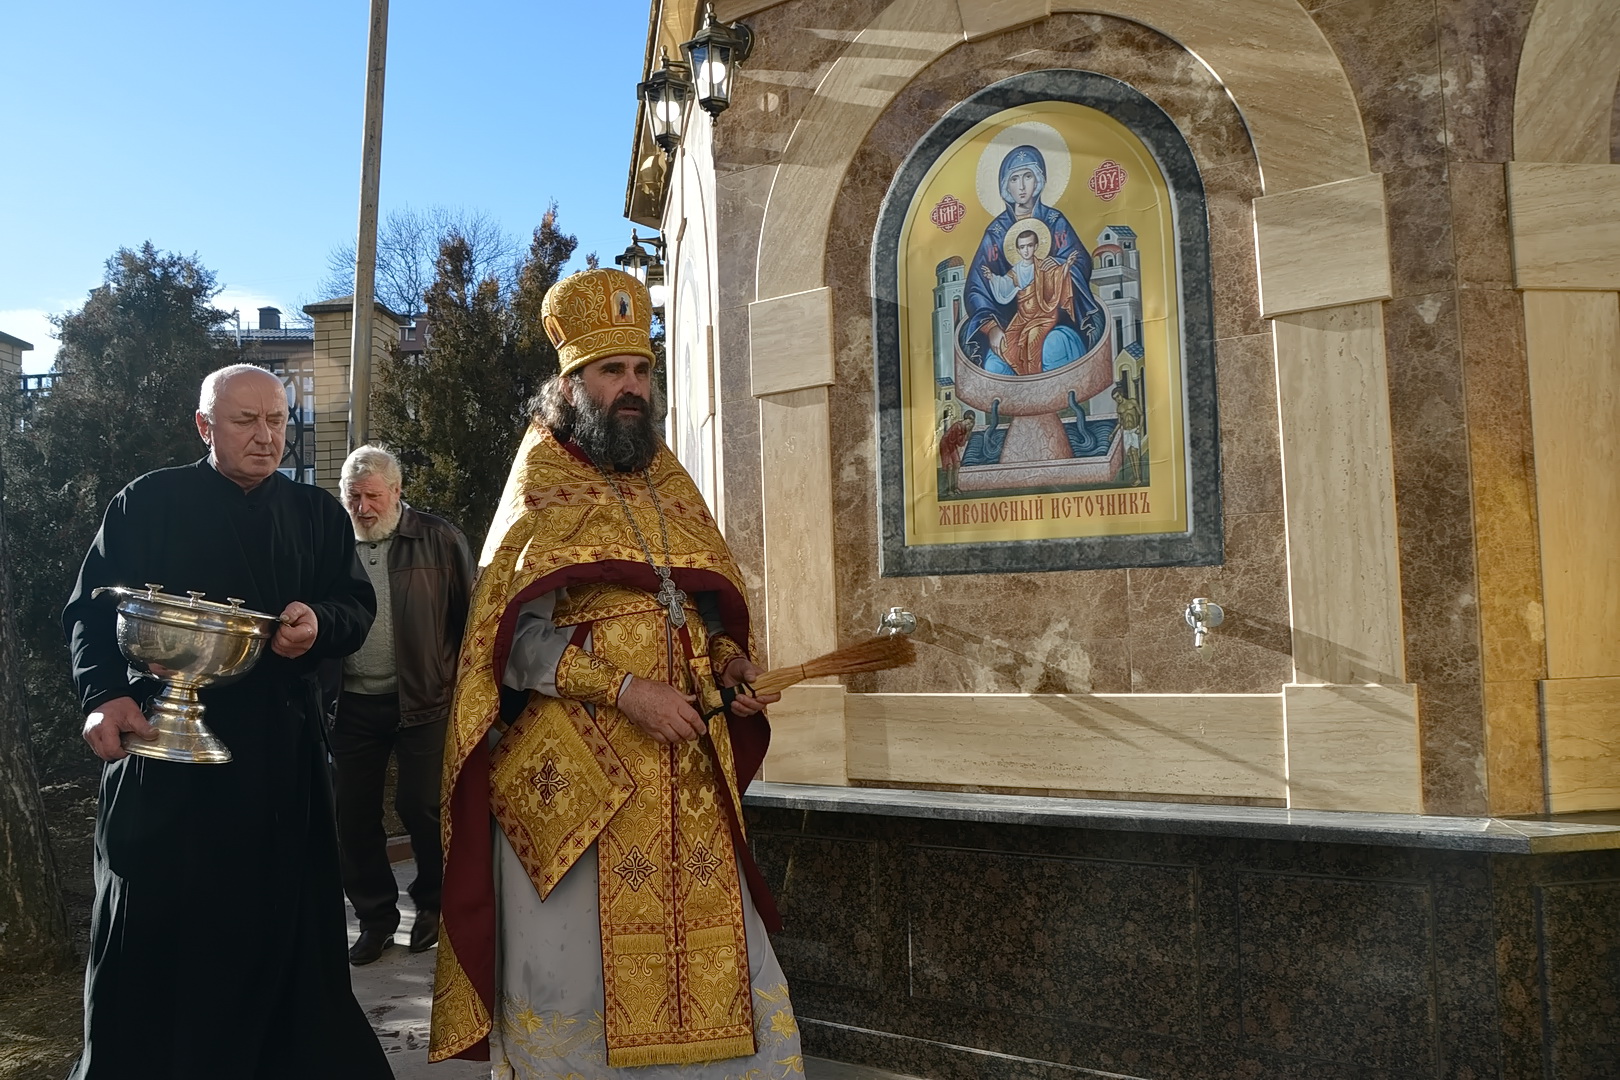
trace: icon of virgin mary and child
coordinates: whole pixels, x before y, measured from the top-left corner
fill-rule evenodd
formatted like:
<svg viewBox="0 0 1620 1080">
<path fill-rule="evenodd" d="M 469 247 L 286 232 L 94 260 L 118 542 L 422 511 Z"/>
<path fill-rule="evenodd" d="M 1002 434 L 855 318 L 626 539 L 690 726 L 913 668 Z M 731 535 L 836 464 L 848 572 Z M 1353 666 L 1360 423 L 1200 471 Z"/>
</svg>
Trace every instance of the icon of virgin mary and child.
<svg viewBox="0 0 1620 1080">
<path fill-rule="evenodd" d="M 965 294 L 966 317 L 957 331 L 961 353 L 991 374 L 1030 375 L 1060 368 L 1084 357 L 1102 338 L 1106 319 L 1090 288 L 1092 258 L 1062 212 L 1040 201 L 1048 177 L 1045 159 L 1036 147 L 1021 144 L 1008 153 L 999 166 L 998 185 L 1006 209 L 989 224 L 971 262 Z"/>
</svg>

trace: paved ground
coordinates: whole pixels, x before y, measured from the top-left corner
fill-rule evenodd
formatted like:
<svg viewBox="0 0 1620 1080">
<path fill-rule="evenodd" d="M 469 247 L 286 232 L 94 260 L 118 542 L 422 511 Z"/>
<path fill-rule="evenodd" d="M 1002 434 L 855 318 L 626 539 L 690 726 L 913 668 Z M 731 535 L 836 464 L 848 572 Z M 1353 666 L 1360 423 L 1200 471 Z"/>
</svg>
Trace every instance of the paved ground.
<svg viewBox="0 0 1620 1080">
<path fill-rule="evenodd" d="M 482 1080 L 490 1075 L 487 1063 L 453 1061 L 430 1065 L 426 1057 L 436 949 L 413 955 L 405 947 L 415 915 L 405 890 L 415 873 L 413 861 L 395 863 L 394 872 L 399 883 L 402 920 L 392 945 L 376 963 L 350 969 L 354 991 L 388 1055 L 397 1080 Z M 859 1066 L 806 1058 L 806 1080 L 910 1080 L 914 1079 Z M 351 910 L 349 914 L 349 938 L 351 945 L 359 932 Z"/>
<path fill-rule="evenodd" d="M 397 1080 L 469 1080 L 489 1077 L 488 1064 L 456 1061 L 429 1066 L 427 1049 L 436 949 L 413 955 L 405 947 L 415 915 L 404 889 L 416 874 L 413 861 L 396 863 L 394 869 L 400 888 L 401 925 L 395 935 L 395 942 L 376 963 L 350 969 L 354 991 L 389 1056 Z M 351 945 L 359 933 L 351 909 L 349 913 L 349 938 Z"/>
</svg>

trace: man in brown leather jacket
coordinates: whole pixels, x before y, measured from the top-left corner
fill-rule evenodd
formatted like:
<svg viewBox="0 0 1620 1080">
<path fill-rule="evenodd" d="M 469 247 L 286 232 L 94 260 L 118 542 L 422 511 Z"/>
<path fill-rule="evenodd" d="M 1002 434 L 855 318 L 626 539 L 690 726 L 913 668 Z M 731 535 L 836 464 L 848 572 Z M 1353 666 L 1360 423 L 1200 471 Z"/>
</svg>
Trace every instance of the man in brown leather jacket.
<svg viewBox="0 0 1620 1080">
<path fill-rule="evenodd" d="M 392 454 L 376 446 L 361 446 L 348 457 L 341 473 L 341 495 L 354 527 L 357 552 L 377 594 L 378 616 L 362 648 L 344 660 L 343 688 L 331 737 L 336 773 L 336 802 L 344 888 L 362 929 L 349 954 L 351 965 L 367 964 L 379 958 L 399 925 L 398 891 L 387 854 L 382 802 L 389 754 L 398 761 L 395 807 L 410 837 L 417 875 L 408 890 L 417 913 L 408 939 L 411 951 L 425 951 L 437 942 L 442 870 L 440 827 L 440 771 L 457 661 L 468 609 L 473 567 L 466 539 L 455 526 L 438 517 L 416 511 L 402 502 L 400 466 Z"/>
</svg>

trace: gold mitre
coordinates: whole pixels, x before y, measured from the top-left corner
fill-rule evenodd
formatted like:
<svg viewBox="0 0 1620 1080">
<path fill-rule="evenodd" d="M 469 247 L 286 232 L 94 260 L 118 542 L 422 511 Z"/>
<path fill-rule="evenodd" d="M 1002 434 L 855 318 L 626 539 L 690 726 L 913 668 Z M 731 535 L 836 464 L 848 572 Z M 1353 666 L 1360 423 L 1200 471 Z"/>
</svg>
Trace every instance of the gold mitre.
<svg viewBox="0 0 1620 1080">
<path fill-rule="evenodd" d="M 600 268 L 579 272 L 558 282 L 547 292 L 542 307 L 542 322 L 550 340 L 558 349 L 561 374 L 569 374 L 602 357 L 613 355 L 636 355 L 655 361 L 650 339 L 651 303 L 648 287 L 629 274 L 616 269 Z"/>
</svg>

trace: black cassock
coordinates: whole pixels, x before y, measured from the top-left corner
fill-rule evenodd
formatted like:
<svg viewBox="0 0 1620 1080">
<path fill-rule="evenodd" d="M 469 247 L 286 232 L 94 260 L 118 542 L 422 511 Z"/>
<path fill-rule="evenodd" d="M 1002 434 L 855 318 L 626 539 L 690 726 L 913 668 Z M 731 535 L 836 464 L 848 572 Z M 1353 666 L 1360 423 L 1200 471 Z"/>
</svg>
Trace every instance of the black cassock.
<svg viewBox="0 0 1620 1080">
<path fill-rule="evenodd" d="M 234 755 L 227 764 L 185 764 L 132 756 L 104 766 L 96 838 L 96 896 L 85 998 L 85 1047 L 70 1080 L 117 1078 L 390 1078 L 392 1071 L 350 987 L 345 921 L 323 737 L 317 663 L 358 650 L 375 615 L 375 594 L 357 558 L 348 516 L 329 493 L 275 475 L 248 493 L 204 462 L 150 473 L 132 482 L 111 502 L 63 616 L 84 711 L 126 693 L 144 703 L 162 687 L 130 671 L 115 642 L 116 601 L 89 595 L 96 586 L 160 584 L 165 592 L 203 591 L 211 601 L 241 597 L 249 608 L 278 616 L 295 599 L 316 611 L 319 634 L 311 651 L 293 661 L 268 650 L 240 683 L 201 691 L 208 725 Z"/>
</svg>

